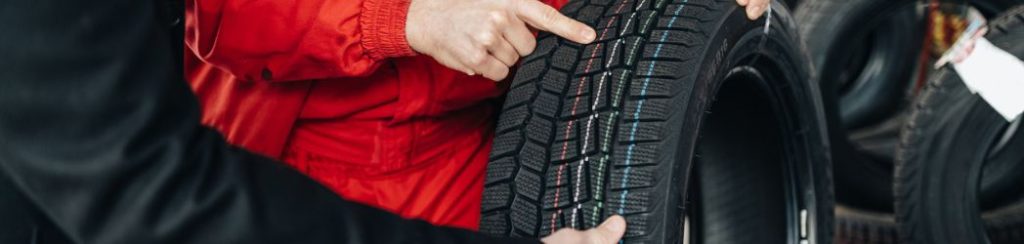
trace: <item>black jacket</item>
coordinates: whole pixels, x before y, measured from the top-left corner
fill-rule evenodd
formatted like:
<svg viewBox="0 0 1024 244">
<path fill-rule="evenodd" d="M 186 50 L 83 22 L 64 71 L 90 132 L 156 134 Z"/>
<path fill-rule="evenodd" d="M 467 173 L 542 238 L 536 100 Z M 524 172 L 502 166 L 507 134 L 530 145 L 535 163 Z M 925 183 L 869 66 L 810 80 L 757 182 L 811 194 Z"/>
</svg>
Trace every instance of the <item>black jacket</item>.
<svg viewBox="0 0 1024 244">
<path fill-rule="evenodd" d="M 217 132 L 199 125 L 199 106 L 182 77 L 180 40 L 172 37 L 163 3 L 139 0 L 7 0 L 0 2 L 0 243 L 58 242 L 93 243 L 494 243 L 531 240 L 496 239 L 457 229 L 434 227 L 422 221 L 406 220 L 376 209 L 347 202 L 304 176 L 277 163 L 228 145 Z"/>
</svg>

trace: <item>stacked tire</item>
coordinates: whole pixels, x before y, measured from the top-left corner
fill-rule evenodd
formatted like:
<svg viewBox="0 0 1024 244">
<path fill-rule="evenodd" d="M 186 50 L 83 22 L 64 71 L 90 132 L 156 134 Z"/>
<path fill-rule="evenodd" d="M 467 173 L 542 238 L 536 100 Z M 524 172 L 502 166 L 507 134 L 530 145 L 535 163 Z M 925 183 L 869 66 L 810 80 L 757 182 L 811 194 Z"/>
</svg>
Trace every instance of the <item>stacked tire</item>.
<svg viewBox="0 0 1024 244">
<path fill-rule="evenodd" d="M 894 206 L 893 178 L 896 148 L 899 144 L 899 134 L 912 111 L 913 98 L 918 94 L 914 83 L 918 78 L 919 59 L 925 29 L 923 10 L 918 0 L 806 0 L 795 13 L 816 70 L 815 75 L 821 83 L 834 161 L 837 206 L 836 215 L 836 243 L 899 243 Z M 1024 1 L 1014 0 L 970 0 L 970 4 L 990 17 Z"/>
<path fill-rule="evenodd" d="M 629 223 L 623 242 L 635 243 L 709 243 L 827 243 L 831 241 L 833 201 L 827 136 L 817 84 L 810 79 L 810 69 L 789 11 L 779 2 L 773 3 L 771 14 L 751 22 L 733 0 L 574 0 L 565 5 L 562 12 L 596 28 L 599 38 L 592 44 L 580 45 L 542 33 L 536 52 L 524 60 L 513 81 L 500 116 L 485 185 L 480 231 L 494 235 L 536 237 L 547 235 L 560 228 L 589 229 L 611 215 L 623 215 Z"/>
<path fill-rule="evenodd" d="M 1024 180 L 1024 129 L 1020 128 L 1021 118 L 1009 122 L 1000 115 L 982 98 L 972 92 L 952 69 L 944 68 L 916 100 L 913 112 L 900 137 L 896 171 L 896 208 L 901 238 L 906 243 L 1024 243 Z M 997 46 L 1024 60 L 1024 4 L 1007 12 L 1002 16 L 990 22 L 990 30 L 986 38 Z"/>
<path fill-rule="evenodd" d="M 798 22 L 803 23 L 800 30 L 816 68 L 826 112 L 834 162 L 837 205 L 835 243 L 875 243 L 884 244 L 897 243 L 898 239 L 892 206 L 892 153 L 900 125 L 903 120 L 902 112 L 920 48 L 923 25 L 914 7 L 917 1 L 865 0 L 858 1 L 836 0 L 807 0 L 797 11 Z M 854 140 L 855 133 L 865 140 Z"/>
</svg>

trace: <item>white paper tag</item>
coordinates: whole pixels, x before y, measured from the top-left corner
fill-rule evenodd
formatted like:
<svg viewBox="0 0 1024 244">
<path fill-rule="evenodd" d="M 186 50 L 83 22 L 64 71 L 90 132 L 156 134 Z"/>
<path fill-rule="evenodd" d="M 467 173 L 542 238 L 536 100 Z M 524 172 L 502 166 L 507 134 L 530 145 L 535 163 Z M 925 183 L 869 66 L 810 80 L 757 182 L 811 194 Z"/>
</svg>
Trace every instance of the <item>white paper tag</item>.
<svg viewBox="0 0 1024 244">
<path fill-rule="evenodd" d="M 994 45 L 985 38 L 979 38 L 974 42 L 973 49 L 961 60 L 952 61 L 953 66 L 967 87 L 980 96 L 1009 121 L 1015 120 L 1024 110 L 1024 62 Z"/>
</svg>

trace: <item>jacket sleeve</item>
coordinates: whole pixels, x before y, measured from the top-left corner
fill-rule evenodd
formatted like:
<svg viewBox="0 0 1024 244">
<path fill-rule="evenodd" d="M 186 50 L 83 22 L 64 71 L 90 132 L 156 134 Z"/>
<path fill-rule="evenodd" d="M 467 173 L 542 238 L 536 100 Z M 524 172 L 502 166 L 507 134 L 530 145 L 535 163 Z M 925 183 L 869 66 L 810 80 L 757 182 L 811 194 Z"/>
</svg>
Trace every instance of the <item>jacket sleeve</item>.
<svg viewBox="0 0 1024 244">
<path fill-rule="evenodd" d="M 181 55 L 170 43 L 182 41 L 171 37 L 165 23 L 153 17 L 161 13 L 153 1 L 123 0 L 67 1 L 49 0 L 7 0 L 3 7 L 19 10 L 0 17 L 0 57 L 0 148 L 0 178 L 10 179 L 20 193 L 74 243 L 492 243 L 537 241 L 491 238 L 465 230 L 436 227 L 420 221 L 409 220 L 378 210 L 345 201 L 306 177 L 275 162 L 227 145 L 223 138 L 213 130 L 199 126 L 197 101 L 182 78 L 182 72 L 172 55 Z"/>
<path fill-rule="evenodd" d="M 189 49 L 206 62 L 225 70 L 245 80 L 287 81 L 362 76 L 370 75 L 387 58 L 415 55 L 405 40 L 405 22 L 410 0 L 187 0 L 186 5 L 186 42 Z"/>
</svg>

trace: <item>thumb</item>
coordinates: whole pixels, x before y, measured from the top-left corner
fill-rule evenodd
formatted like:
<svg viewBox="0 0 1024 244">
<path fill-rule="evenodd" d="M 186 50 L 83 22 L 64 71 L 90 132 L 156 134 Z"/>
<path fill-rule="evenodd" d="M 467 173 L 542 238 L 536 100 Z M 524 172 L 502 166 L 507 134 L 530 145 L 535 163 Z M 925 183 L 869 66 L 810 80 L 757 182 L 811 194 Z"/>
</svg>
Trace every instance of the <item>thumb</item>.
<svg viewBox="0 0 1024 244">
<path fill-rule="evenodd" d="M 563 15 L 554 8 L 536 0 L 519 0 L 513 2 L 514 11 L 519 18 L 531 26 L 540 30 L 549 32 L 578 43 L 587 44 L 593 41 L 596 37 L 596 33 L 594 29 L 585 24 Z"/>
<path fill-rule="evenodd" d="M 626 228 L 626 222 L 624 218 L 620 216 L 616 215 L 609 218 L 605 221 L 597 228 L 595 230 L 596 234 L 600 236 L 594 239 L 603 241 L 600 243 L 606 243 L 610 244 L 619 242 L 619 241 L 623 236 L 625 232 Z"/>
</svg>

